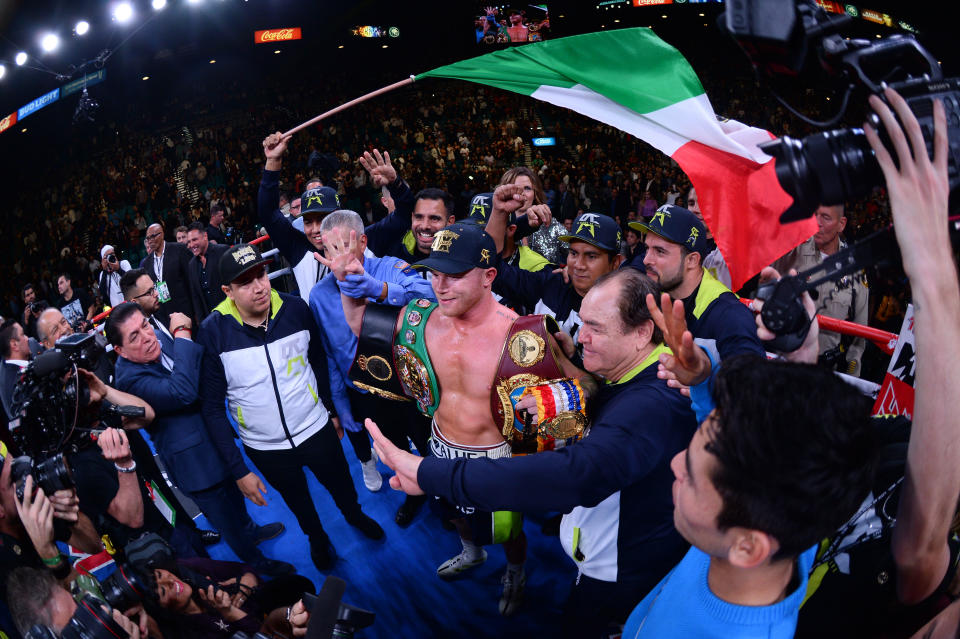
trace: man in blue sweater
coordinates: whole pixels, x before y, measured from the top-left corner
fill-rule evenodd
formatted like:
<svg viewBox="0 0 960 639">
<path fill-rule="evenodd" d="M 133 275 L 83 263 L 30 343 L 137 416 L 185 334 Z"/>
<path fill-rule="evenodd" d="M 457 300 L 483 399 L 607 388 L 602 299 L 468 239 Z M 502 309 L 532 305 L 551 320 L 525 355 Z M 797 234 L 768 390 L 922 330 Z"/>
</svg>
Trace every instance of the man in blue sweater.
<svg viewBox="0 0 960 639">
<path fill-rule="evenodd" d="M 362 465 L 364 482 L 369 490 L 378 491 L 383 481 L 371 452 L 369 437 L 362 426 L 364 416 L 383 421 L 389 416 L 390 428 L 386 433 L 396 445 L 407 450 L 406 439 L 410 437 L 421 454 L 428 454 L 429 420 L 418 413 L 413 402 L 398 403 L 356 387 L 348 376 L 357 349 L 358 339 L 346 321 L 341 300 L 341 292 L 351 296 L 365 298 L 372 302 L 401 306 L 416 298 L 436 299 L 430 284 L 405 262 L 395 257 L 372 257 L 366 254 L 367 237 L 359 214 L 345 209 L 329 214 L 321 223 L 321 232 L 337 234 L 342 238 L 348 238 L 352 230 L 357 238 L 355 257 L 362 266 L 362 273 L 347 275 L 347 281 L 338 282 L 333 273 L 328 273 L 310 292 L 310 308 L 322 335 L 328 362 L 332 399 L 342 425 Z M 396 514 L 397 524 L 407 526 L 423 503 L 424 498 L 408 497 Z"/>
<path fill-rule="evenodd" d="M 668 351 L 643 302 L 646 294 L 656 291 L 655 283 L 635 269 L 620 269 L 600 278 L 585 296 L 581 307 L 583 363 L 588 372 L 601 376 L 606 382 L 589 405 L 591 424 L 588 435 L 581 442 L 553 451 L 506 459 L 420 459 L 393 447 L 372 422 L 367 422 L 383 461 L 397 472 L 390 484 L 411 494 L 437 494 L 461 506 L 487 510 L 566 511 L 560 530 L 561 544 L 578 566 L 577 582 L 565 607 L 564 630 L 571 637 L 595 636 L 610 622 L 622 624 L 637 600 L 650 590 L 686 551 L 686 545 L 674 529 L 669 460 L 686 446 L 697 425 L 687 400 L 657 377 L 657 357 Z"/>
</svg>

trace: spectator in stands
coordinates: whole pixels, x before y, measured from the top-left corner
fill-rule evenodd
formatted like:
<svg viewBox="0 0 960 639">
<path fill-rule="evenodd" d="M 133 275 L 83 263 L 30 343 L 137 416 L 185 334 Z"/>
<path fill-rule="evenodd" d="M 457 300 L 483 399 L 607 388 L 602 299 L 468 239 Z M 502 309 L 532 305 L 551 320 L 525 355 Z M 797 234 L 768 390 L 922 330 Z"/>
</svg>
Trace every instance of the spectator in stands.
<svg viewBox="0 0 960 639">
<path fill-rule="evenodd" d="M 187 238 L 187 234 L 188 230 L 187 226 L 182 225 L 175 228 L 175 232 L 176 242 L 182 244 L 186 244 Z"/>
</svg>

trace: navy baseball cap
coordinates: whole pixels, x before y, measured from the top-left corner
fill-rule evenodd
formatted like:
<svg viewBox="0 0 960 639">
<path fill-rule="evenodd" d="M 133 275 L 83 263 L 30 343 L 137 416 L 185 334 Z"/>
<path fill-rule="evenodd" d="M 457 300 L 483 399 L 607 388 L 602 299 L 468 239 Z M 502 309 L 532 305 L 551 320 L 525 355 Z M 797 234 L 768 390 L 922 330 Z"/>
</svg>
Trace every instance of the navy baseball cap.
<svg viewBox="0 0 960 639">
<path fill-rule="evenodd" d="M 335 190 L 330 187 L 323 186 L 317 188 L 311 189 L 303 193 L 301 197 L 301 216 L 314 213 L 330 213 L 340 208 L 339 200 Z"/>
<path fill-rule="evenodd" d="M 467 219 L 473 220 L 482 227 L 486 225 L 492 210 L 493 192 L 476 194 L 471 200 L 469 212 Z M 511 212 L 508 217 L 507 224 L 509 225 L 516 224 L 516 216 L 515 212 Z"/>
<path fill-rule="evenodd" d="M 567 242 L 576 241 L 583 241 L 603 250 L 613 252 L 620 252 L 621 230 L 616 221 L 610 217 L 599 213 L 583 213 L 575 218 L 571 227 L 572 233 L 559 236 L 559 240 Z"/>
<path fill-rule="evenodd" d="M 674 243 L 682 245 L 692 252 L 697 252 L 704 256 L 707 252 L 706 228 L 701 220 L 688 209 L 674 205 L 665 204 L 657 209 L 651 218 L 646 222 L 630 221 L 629 226 L 634 229 L 654 234 Z"/>
<path fill-rule="evenodd" d="M 413 268 L 423 268 L 447 274 L 459 274 L 475 268 L 489 268 L 493 266 L 495 256 L 497 252 L 494 240 L 476 222 L 459 222 L 448 226 L 434 235 L 430 256 L 414 264 Z"/>
</svg>

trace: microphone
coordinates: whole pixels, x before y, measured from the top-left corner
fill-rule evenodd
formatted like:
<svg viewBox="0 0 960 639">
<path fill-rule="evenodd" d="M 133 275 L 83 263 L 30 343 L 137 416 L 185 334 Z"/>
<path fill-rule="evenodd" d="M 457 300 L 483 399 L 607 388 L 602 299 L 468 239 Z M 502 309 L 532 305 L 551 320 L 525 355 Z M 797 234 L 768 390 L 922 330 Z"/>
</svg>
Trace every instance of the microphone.
<svg viewBox="0 0 960 639">
<path fill-rule="evenodd" d="M 328 639 L 332 636 L 340 607 L 340 603 L 346 588 L 346 581 L 335 576 L 328 576 L 325 581 L 311 609 L 306 635 L 306 639 Z"/>
</svg>

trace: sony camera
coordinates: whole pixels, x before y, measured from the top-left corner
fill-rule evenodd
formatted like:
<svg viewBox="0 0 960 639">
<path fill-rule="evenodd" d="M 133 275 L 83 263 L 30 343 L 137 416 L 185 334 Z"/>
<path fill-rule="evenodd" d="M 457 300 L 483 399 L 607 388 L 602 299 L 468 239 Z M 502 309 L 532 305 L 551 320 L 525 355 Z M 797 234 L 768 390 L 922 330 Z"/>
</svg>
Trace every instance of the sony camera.
<svg viewBox="0 0 960 639">
<path fill-rule="evenodd" d="M 842 119 L 852 96 L 854 103 L 865 107 L 867 94 L 875 94 L 884 100 L 883 89 L 889 86 L 903 96 L 920 125 L 929 156 L 933 143 L 933 103 L 936 98 L 944 103 L 948 129 L 949 180 L 952 202 L 960 182 L 960 78 L 944 78 L 937 60 L 910 35 L 898 34 L 876 40 L 846 39 L 838 32 L 851 21 L 847 15 L 832 16 L 812 0 L 728 0 L 723 18 L 726 29 L 733 35 L 756 69 L 768 78 L 793 78 L 816 63 L 833 79 L 839 81 L 844 92 L 841 110 L 829 123 L 816 123 L 799 116 L 811 124 L 831 126 Z M 781 221 L 787 222 L 810 217 L 819 205 L 833 205 L 869 194 L 872 189 L 883 184 L 882 172 L 861 128 L 841 128 L 814 133 L 800 140 L 786 136 L 761 145 L 764 151 L 775 158 L 775 170 L 782 188 L 793 197 L 794 202 L 781 216 Z M 869 119 L 894 158 L 895 152 L 875 113 L 859 106 L 856 113 Z"/>
</svg>

